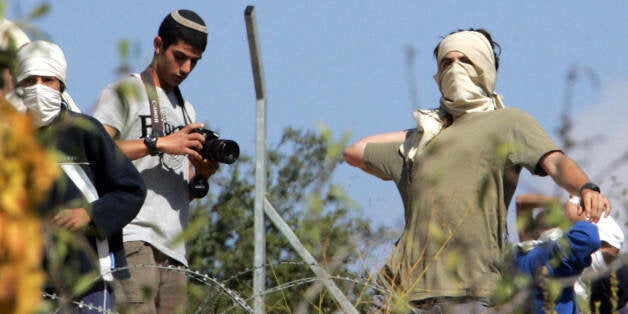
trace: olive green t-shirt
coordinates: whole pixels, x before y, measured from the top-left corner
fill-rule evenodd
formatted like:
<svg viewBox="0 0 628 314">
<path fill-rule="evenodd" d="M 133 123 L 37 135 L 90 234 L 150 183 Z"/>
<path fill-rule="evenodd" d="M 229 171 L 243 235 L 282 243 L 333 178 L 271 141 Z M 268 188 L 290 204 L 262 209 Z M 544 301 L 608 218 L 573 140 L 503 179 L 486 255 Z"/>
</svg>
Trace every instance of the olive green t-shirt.
<svg viewBox="0 0 628 314">
<path fill-rule="evenodd" d="M 400 143 L 366 144 L 364 160 L 369 170 L 385 180 L 394 180 L 403 200 L 405 211 L 405 228 L 378 278 L 389 290 L 407 293 L 409 300 L 419 300 L 433 297 L 456 296 L 489 297 L 501 273 L 501 262 L 505 247 L 507 208 L 516 188 L 522 166 L 537 175 L 546 175 L 538 165 L 541 158 L 548 153 L 559 149 L 535 119 L 523 111 L 511 107 L 495 111 L 465 114 L 439 133 L 412 162 L 406 161 L 399 151 Z M 416 131 L 409 131 L 409 136 L 418 136 Z"/>
</svg>

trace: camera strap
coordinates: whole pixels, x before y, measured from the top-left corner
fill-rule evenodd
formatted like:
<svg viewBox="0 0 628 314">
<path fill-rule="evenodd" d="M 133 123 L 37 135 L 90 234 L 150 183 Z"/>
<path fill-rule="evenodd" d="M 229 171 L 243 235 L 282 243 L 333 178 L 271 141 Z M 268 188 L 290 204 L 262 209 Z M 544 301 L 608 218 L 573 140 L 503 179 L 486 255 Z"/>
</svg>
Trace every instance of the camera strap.
<svg viewBox="0 0 628 314">
<path fill-rule="evenodd" d="M 160 106 L 155 82 L 153 77 L 150 73 L 148 68 L 139 75 L 144 84 L 148 99 L 151 115 L 152 135 L 156 137 L 165 136 Z M 185 104 L 180 90 L 177 85 L 173 90 L 177 99 L 178 105 L 182 108 L 184 123 L 186 124 L 192 123 L 185 109 Z"/>
<path fill-rule="evenodd" d="M 164 129 L 160 107 L 157 93 L 153 78 L 147 69 L 140 74 L 140 77 L 144 84 L 146 91 L 148 99 L 150 109 L 152 130 L 151 132 L 154 137 L 160 137 L 165 135 L 163 129 Z"/>
</svg>

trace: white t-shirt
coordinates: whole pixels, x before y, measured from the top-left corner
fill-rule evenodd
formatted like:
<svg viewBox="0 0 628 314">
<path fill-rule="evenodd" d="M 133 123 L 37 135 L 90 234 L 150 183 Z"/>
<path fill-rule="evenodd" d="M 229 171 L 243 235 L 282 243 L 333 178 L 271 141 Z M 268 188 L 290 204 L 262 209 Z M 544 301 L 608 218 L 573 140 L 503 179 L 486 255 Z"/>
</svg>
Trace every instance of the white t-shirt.
<svg viewBox="0 0 628 314">
<path fill-rule="evenodd" d="M 146 241 L 163 253 L 187 266 L 185 244 L 181 241 L 173 243 L 174 239 L 179 237 L 188 223 L 189 209 L 189 161 L 186 155 L 161 154 L 162 156 L 148 156 L 132 161 L 144 179 L 147 189 L 147 197 L 137 217 L 123 229 L 123 241 Z M 150 108 L 145 88 L 138 73 L 108 85 L 102 92 L 97 102 L 94 115 L 101 123 L 115 128 L 120 136 L 117 140 L 129 140 L 142 139 L 151 133 L 152 128 Z M 176 131 L 195 120 L 195 110 L 189 102 L 184 101 L 184 107 L 180 106 L 174 92 L 167 94 L 161 89 L 157 88 L 164 133 L 167 135 Z M 126 101 L 122 102 L 121 94 Z"/>
</svg>

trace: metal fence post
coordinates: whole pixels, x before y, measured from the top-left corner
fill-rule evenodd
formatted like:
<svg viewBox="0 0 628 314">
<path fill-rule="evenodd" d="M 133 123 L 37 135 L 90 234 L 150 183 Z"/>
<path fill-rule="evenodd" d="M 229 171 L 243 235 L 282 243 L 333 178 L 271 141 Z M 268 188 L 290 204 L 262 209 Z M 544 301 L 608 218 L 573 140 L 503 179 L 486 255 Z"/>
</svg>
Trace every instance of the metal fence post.
<svg viewBox="0 0 628 314">
<path fill-rule="evenodd" d="M 261 57 L 261 53 L 257 33 L 254 8 L 253 6 L 247 6 L 244 13 L 255 87 L 256 99 L 256 157 L 255 180 L 254 219 L 255 246 L 254 259 L 254 310 L 256 314 L 261 314 L 265 312 L 265 256 L 266 244 L 264 222 L 264 201 L 266 193 L 266 120 L 266 94 Z"/>
</svg>

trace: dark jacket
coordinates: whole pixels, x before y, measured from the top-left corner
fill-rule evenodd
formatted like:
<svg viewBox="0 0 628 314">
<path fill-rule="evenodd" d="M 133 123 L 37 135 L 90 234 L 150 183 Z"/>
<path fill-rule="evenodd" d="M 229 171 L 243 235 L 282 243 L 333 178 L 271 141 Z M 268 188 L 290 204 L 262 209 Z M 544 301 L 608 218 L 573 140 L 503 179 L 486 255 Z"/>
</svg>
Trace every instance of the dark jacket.
<svg viewBox="0 0 628 314">
<path fill-rule="evenodd" d="M 601 278 L 592 281 L 591 286 L 590 308 L 593 313 L 612 313 L 621 309 L 625 306 L 628 301 L 628 264 L 623 264 L 622 266 Z M 613 310 L 613 301 L 618 302 Z M 615 279 L 611 280 L 611 275 Z M 613 289 L 617 287 L 617 291 Z"/>
<path fill-rule="evenodd" d="M 108 239 L 109 249 L 113 254 L 116 268 L 127 266 L 122 241 L 122 228 L 138 214 L 146 196 L 146 187 L 138 171 L 110 137 L 101 124 L 92 117 L 62 109 L 61 113 L 50 125 L 39 130 L 37 137 L 44 146 L 55 153 L 59 164 L 69 164 L 82 168 L 96 189 L 99 198 L 90 204 L 86 201 L 82 192 L 61 169 L 53 187 L 49 193 L 48 200 L 40 206 L 40 211 L 49 218 L 59 210 L 66 208 L 78 208 L 83 207 L 87 209 L 92 221 L 89 227 L 81 234 L 73 234 L 72 238 L 77 241 L 77 245 L 67 245 L 58 241 L 61 232 L 58 228 L 47 237 L 47 266 L 52 265 L 52 260 L 56 258 L 56 263 L 64 268 L 63 273 L 72 276 L 98 273 L 98 262 L 95 248 L 97 239 Z M 130 274 L 127 269 L 113 272 L 114 277 L 119 279 L 128 278 Z M 77 283 L 66 277 L 56 279 L 69 287 Z M 58 273 L 50 275 L 64 277 Z M 64 252 L 68 252 L 62 256 L 57 256 Z M 47 269 L 52 272 L 58 270 Z"/>
</svg>

